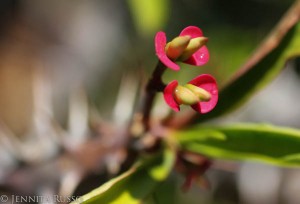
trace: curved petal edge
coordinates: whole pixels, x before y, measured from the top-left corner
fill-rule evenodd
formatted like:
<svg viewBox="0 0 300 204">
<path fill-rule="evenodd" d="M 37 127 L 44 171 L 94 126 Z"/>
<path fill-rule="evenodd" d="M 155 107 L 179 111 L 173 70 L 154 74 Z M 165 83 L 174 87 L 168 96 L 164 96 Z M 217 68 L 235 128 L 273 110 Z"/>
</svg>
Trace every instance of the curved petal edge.
<svg viewBox="0 0 300 204">
<path fill-rule="evenodd" d="M 211 94 L 211 98 L 209 101 L 205 102 L 200 102 L 194 105 L 192 105 L 192 108 L 198 112 L 202 113 L 202 114 L 210 112 L 216 105 L 218 101 L 218 89 L 216 81 L 211 75 L 207 74 L 202 74 L 204 75 L 200 75 L 190 81 L 189 83 L 206 90 L 207 91 Z"/>
<path fill-rule="evenodd" d="M 181 69 L 180 68 L 179 65 L 178 65 L 169 59 L 166 54 L 165 49 L 167 40 L 166 38 L 166 34 L 163 32 L 161 31 L 157 32 L 157 33 L 155 37 L 155 50 L 156 54 L 161 62 L 167 67 L 172 69 L 173 70 L 177 71 Z"/>
<path fill-rule="evenodd" d="M 175 81 L 172 81 L 165 87 L 163 95 L 164 95 L 164 99 L 167 104 L 175 111 L 177 112 L 180 111 L 180 108 L 178 104 L 175 100 L 173 94 L 175 90 L 178 85 L 178 81 L 174 80 Z"/>
</svg>

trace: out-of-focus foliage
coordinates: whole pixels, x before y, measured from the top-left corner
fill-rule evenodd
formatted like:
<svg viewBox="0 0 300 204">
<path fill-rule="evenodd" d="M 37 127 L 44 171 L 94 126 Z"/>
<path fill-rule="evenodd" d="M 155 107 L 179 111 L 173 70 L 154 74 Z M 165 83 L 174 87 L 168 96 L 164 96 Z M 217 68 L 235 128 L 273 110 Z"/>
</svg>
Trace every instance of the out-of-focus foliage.
<svg viewBox="0 0 300 204">
<path fill-rule="evenodd" d="M 162 29 L 165 25 L 168 19 L 169 15 L 170 1 L 168 0 L 128 0 L 128 3 L 131 13 L 134 24 L 139 34 L 143 36 L 153 36 L 154 33 L 158 30 Z"/>
<path fill-rule="evenodd" d="M 300 166 L 300 155 L 299 151 L 300 141 L 300 131 L 294 129 L 277 127 L 269 125 L 251 124 L 243 125 L 237 125 L 218 127 L 219 126 L 211 127 L 197 127 L 184 131 L 176 133 L 175 136 L 179 141 L 183 149 L 205 155 L 213 158 L 237 160 L 246 160 L 259 161 L 282 166 Z"/>
<path fill-rule="evenodd" d="M 111 180 L 100 187 L 85 195 L 81 199 L 81 203 L 97 203 L 110 204 L 115 203 L 138 204 L 142 200 L 146 198 L 155 188 L 161 182 L 167 178 L 174 164 L 175 160 L 175 155 L 173 151 L 166 149 L 163 154 L 141 161 L 126 172 L 119 176 Z"/>
</svg>

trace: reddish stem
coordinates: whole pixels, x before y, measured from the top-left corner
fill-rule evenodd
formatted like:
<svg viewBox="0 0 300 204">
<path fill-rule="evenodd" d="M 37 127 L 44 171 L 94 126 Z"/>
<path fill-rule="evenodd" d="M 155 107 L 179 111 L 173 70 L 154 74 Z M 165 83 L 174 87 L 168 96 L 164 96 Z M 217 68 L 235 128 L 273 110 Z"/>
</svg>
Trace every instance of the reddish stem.
<svg viewBox="0 0 300 204">
<path fill-rule="evenodd" d="M 145 130 L 145 131 L 149 130 L 150 124 L 150 116 L 152 108 L 155 98 L 157 92 L 160 92 L 164 90 L 165 86 L 165 84 L 163 83 L 161 78 L 163 74 L 166 69 L 165 65 L 164 65 L 159 61 L 154 71 L 153 72 L 152 76 L 149 80 L 146 87 L 146 94 L 143 101 L 143 110 L 142 108 L 143 114 L 143 123 Z"/>
</svg>

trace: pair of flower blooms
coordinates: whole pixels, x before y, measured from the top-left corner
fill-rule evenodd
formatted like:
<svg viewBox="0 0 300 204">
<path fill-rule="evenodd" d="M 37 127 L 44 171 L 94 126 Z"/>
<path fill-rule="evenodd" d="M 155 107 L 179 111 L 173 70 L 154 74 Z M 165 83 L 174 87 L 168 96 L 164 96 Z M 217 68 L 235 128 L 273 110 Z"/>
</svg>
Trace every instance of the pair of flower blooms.
<svg viewBox="0 0 300 204">
<path fill-rule="evenodd" d="M 175 38 L 167 44 L 166 34 L 163 32 L 158 32 L 155 37 L 155 46 L 156 54 L 161 62 L 167 67 L 176 71 L 180 70 L 180 66 L 174 62 L 177 61 L 181 61 L 185 63 L 197 66 L 201 66 L 205 64 L 209 61 L 209 51 L 205 45 L 208 39 L 204 37 L 202 31 L 198 27 L 192 26 L 188 26 L 180 33 L 179 37 Z M 183 86 L 179 85 L 177 80 L 172 81 L 164 88 L 164 98 L 166 102 L 174 111 L 179 112 L 181 104 L 189 105 L 196 111 L 203 114 L 209 112 L 216 106 L 218 99 L 218 90 L 216 80 L 211 75 L 203 74 L 196 77 Z"/>
</svg>

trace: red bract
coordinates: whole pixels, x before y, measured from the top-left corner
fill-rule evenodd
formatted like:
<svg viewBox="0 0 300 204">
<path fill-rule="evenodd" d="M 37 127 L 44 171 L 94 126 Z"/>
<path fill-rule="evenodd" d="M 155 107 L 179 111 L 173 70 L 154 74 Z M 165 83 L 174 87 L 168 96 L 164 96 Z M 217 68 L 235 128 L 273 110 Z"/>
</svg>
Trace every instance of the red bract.
<svg viewBox="0 0 300 204">
<path fill-rule="evenodd" d="M 168 57 L 166 54 L 165 49 L 167 43 L 166 34 L 161 31 L 156 34 L 155 39 L 155 46 L 156 54 L 161 62 L 167 67 L 177 71 L 180 69 L 179 65 L 178 65 L 170 59 Z M 183 62 L 185 63 L 197 66 L 200 66 L 206 64 L 209 60 L 209 52 L 206 46 L 202 46 L 199 50 L 194 53 L 190 58 Z M 182 30 L 182 31 L 179 36 L 189 36 L 192 38 L 203 37 L 203 33 L 202 33 L 201 29 L 195 26 L 189 26 Z"/>
<path fill-rule="evenodd" d="M 193 79 L 189 82 L 188 83 L 196 86 L 205 90 L 212 95 L 209 101 L 201 101 L 191 106 L 194 110 L 202 114 L 210 112 L 216 105 L 218 100 L 218 90 L 216 81 L 212 76 L 207 74 L 202 74 L 204 75 L 200 75 Z M 167 85 L 164 90 L 164 98 L 166 102 L 174 111 L 178 112 L 180 109 L 180 105 L 176 100 L 174 96 L 174 94 L 175 90 L 178 85 L 178 81 L 174 80 Z"/>
<path fill-rule="evenodd" d="M 179 105 L 176 101 L 174 97 L 174 92 L 177 86 L 178 86 L 178 82 L 179 81 L 175 80 L 171 82 L 165 87 L 164 92 L 164 98 L 166 102 L 174 111 L 178 112 L 180 109 Z"/>
</svg>

